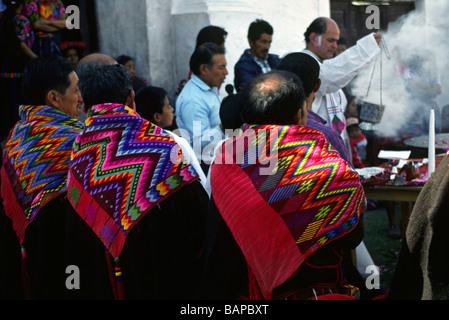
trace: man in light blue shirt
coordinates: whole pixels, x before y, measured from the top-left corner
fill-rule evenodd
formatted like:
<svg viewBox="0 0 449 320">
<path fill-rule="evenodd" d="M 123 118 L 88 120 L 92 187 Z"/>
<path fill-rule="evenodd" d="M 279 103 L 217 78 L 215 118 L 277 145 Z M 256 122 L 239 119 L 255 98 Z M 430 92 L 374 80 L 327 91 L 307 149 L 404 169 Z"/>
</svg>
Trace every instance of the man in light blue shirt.
<svg viewBox="0 0 449 320">
<path fill-rule="evenodd" d="M 226 66 L 227 65 L 223 48 L 213 43 L 206 43 L 196 48 L 190 59 L 190 68 L 193 73 L 192 78 L 187 83 L 183 89 L 176 102 L 176 119 L 179 130 L 183 137 L 189 141 L 203 169 L 206 173 L 212 159 L 215 146 L 224 138 L 219 115 L 219 111 L 221 102 L 218 92 L 218 88 L 222 85 L 228 73 Z"/>
</svg>

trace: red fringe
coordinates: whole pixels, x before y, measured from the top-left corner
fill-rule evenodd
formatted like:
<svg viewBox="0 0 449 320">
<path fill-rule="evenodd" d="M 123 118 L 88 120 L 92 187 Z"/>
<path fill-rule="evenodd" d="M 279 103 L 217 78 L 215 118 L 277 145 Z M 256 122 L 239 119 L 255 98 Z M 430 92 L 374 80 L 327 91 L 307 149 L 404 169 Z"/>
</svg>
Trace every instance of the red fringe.
<svg viewBox="0 0 449 320">
<path fill-rule="evenodd" d="M 105 250 L 105 254 L 109 273 L 109 277 L 112 289 L 114 289 L 113 290 L 114 297 L 117 301 L 118 297 L 116 286 L 114 274 L 115 276 L 115 274 L 112 262 L 112 258 L 108 251 Z"/>
<path fill-rule="evenodd" d="M 122 279 L 116 279 L 117 287 L 117 300 L 125 300 L 125 292 L 123 283 Z"/>
<path fill-rule="evenodd" d="M 33 297 L 29 278 L 27 264 L 27 258 L 25 249 L 22 245 L 21 248 L 22 255 L 21 264 L 21 269 L 23 286 L 25 297 L 28 301 L 29 300 L 33 299 Z"/>
<path fill-rule="evenodd" d="M 249 289 L 249 300 L 262 300 L 263 298 L 263 296 L 261 292 L 256 278 L 253 272 L 249 266 L 248 265 L 248 269 Z"/>
<path fill-rule="evenodd" d="M 111 255 L 106 249 L 105 252 L 108 267 L 109 275 L 111 286 L 112 287 L 115 300 L 125 300 L 125 292 L 121 276 L 116 276 L 116 272 L 120 272 L 120 268 L 118 266 L 118 260 L 117 258 L 115 262 L 116 266 L 115 269 L 113 265 L 113 260 Z"/>
</svg>

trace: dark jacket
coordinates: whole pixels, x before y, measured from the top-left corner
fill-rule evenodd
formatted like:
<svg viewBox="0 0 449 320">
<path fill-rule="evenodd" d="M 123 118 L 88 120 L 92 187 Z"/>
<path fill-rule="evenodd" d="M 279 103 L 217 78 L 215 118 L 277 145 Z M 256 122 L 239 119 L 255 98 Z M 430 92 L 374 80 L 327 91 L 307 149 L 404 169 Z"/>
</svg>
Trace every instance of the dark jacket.
<svg viewBox="0 0 449 320">
<path fill-rule="evenodd" d="M 234 85 L 237 92 L 241 91 L 253 78 L 262 73 L 260 66 L 254 61 L 249 49 L 246 49 L 235 66 L 234 69 L 235 76 L 234 81 Z M 276 68 L 280 61 L 279 55 L 268 54 L 268 62 L 271 68 Z"/>
</svg>

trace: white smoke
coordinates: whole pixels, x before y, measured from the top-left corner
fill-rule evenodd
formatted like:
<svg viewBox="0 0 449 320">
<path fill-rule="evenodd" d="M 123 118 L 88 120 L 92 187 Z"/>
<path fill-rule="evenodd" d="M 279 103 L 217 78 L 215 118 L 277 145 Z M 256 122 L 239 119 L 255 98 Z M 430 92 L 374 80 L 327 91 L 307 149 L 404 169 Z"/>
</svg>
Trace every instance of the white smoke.
<svg viewBox="0 0 449 320">
<path fill-rule="evenodd" d="M 403 66 L 413 64 L 413 69 L 420 72 L 420 79 L 432 84 L 430 89 L 434 90 L 439 87 L 433 83 L 437 78 L 441 86 L 441 92 L 435 95 L 435 100 L 441 110 L 444 105 L 449 104 L 449 78 L 447 74 L 449 69 L 449 46 L 448 35 L 449 25 L 447 17 L 449 16 L 449 1 L 443 0 L 426 1 L 426 5 L 413 11 L 390 24 L 385 32 L 381 32 L 385 45 L 382 46 L 382 55 L 359 75 L 353 84 L 353 93 L 361 99 L 372 103 L 379 104 L 381 99 L 385 109 L 382 120 L 378 127 L 379 135 L 396 136 L 399 129 L 410 122 L 415 108 L 423 108 L 416 100 L 415 95 L 417 90 L 407 90 L 405 80 L 398 74 L 404 70 Z M 420 110 L 421 115 L 428 117 L 427 110 Z M 421 85 L 417 87 L 423 90 L 425 86 Z M 370 87 L 368 97 L 367 95 L 368 87 Z"/>
</svg>

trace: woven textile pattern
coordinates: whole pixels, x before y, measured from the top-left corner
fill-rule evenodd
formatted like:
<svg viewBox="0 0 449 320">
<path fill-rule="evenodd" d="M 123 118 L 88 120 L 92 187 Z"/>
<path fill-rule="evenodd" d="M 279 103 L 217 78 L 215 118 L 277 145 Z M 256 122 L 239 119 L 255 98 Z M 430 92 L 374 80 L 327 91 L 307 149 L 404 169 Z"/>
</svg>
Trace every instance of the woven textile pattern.
<svg viewBox="0 0 449 320">
<path fill-rule="evenodd" d="M 77 211 L 92 228 L 115 257 L 120 254 L 126 235 L 145 213 L 181 187 L 197 179 L 198 175 L 191 165 L 183 160 L 180 148 L 169 135 L 157 126 L 141 118 L 130 108 L 116 104 L 107 104 L 92 107 L 86 120 L 86 128 L 76 141 L 70 167 L 69 198 Z"/>
<path fill-rule="evenodd" d="M 283 217 L 303 254 L 311 248 L 320 247 L 336 237 L 345 233 L 357 223 L 358 215 L 365 204 L 363 189 L 360 185 L 359 176 L 338 154 L 319 131 L 303 127 L 255 126 L 248 126 L 245 130 L 253 130 L 258 134 L 254 136 L 246 153 L 245 159 L 249 159 L 247 155 L 253 153 L 266 163 L 271 159 L 277 158 L 277 164 L 270 175 L 260 175 L 259 165 L 242 164 L 243 169 L 251 179 L 255 187 L 268 204 Z M 258 143 L 262 138 L 266 143 L 264 149 L 260 150 Z"/>
<path fill-rule="evenodd" d="M 288 274 L 292 274 L 304 260 L 321 247 L 351 231 L 355 226 L 367 204 L 358 174 L 333 148 L 321 132 L 302 126 L 252 126 L 244 125 L 243 134 L 226 143 L 217 157 L 212 169 L 211 182 L 214 198 L 219 209 L 251 267 L 265 296 L 269 297 L 270 291 L 288 278 Z M 239 200 L 234 200 L 235 206 L 226 205 L 226 197 L 237 194 L 248 204 L 258 203 L 257 207 L 249 210 L 240 207 Z M 220 172 L 226 172 L 226 178 L 220 176 Z M 231 181 L 226 187 L 226 181 Z"/>
<path fill-rule="evenodd" d="M 67 191 L 67 178 L 70 155 L 74 141 L 83 128 L 83 124 L 71 117 L 49 106 L 21 106 L 20 111 L 21 119 L 12 130 L 6 143 L 4 154 L 2 180 L 5 173 L 10 183 L 5 182 L 2 188 L 2 196 L 4 201 L 13 196 L 21 209 L 17 207 L 13 208 L 8 205 L 4 205 L 9 216 L 21 214 L 25 215 L 26 221 L 31 222 L 43 205 L 57 196 Z M 22 212 L 9 212 L 8 208 L 14 211 L 18 210 Z M 6 184 L 12 188 L 5 188 Z"/>
</svg>

